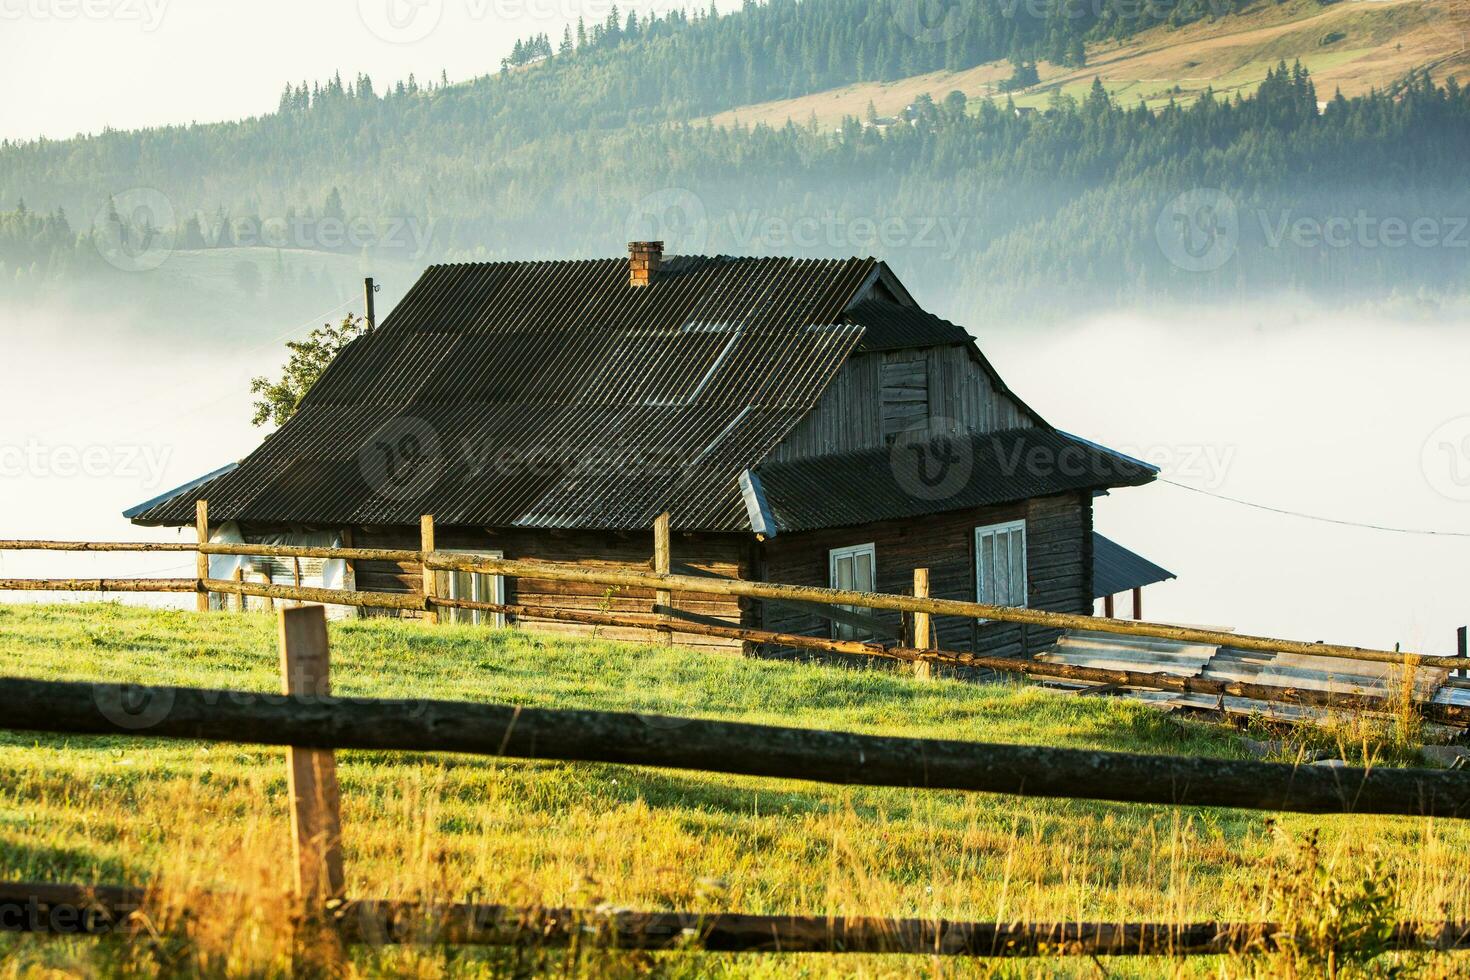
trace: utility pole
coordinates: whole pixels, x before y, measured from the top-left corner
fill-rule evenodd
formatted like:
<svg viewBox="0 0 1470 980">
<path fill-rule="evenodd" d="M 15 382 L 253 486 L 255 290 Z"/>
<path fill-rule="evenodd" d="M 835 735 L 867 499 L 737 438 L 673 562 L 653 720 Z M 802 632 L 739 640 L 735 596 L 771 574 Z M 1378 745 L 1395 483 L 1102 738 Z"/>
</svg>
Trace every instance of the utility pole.
<svg viewBox="0 0 1470 980">
<path fill-rule="evenodd" d="M 374 294 L 377 288 L 372 277 L 364 277 L 366 332 L 371 333 L 375 328 L 375 315 Z"/>
</svg>

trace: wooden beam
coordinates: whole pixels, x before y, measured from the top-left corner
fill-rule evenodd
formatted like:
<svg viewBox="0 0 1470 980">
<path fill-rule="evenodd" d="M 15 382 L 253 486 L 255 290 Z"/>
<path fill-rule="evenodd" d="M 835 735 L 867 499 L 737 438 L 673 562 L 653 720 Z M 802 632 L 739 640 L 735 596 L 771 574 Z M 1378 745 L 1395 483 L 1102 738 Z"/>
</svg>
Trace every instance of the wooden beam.
<svg viewBox="0 0 1470 980">
<path fill-rule="evenodd" d="M 199 585 L 196 579 L 168 578 L 112 579 L 42 579 L 18 578 L 14 579 L 0 579 L 0 591 L 66 591 L 89 592 L 197 593 Z"/>
<path fill-rule="evenodd" d="M 437 594 L 435 570 L 428 561 L 429 555 L 436 550 L 434 517 L 430 515 L 421 515 L 421 541 L 422 583 L 421 587 L 425 622 L 432 625 L 439 623 L 439 615 L 435 608 L 434 600 Z"/>
<path fill-rule="evenodd" d="M 928 650 L 932 645 L 931 615 L 925 612 L 915 610 L 912 614 L 913 630 L 912 647 L 921 650 Z M 913 574 L 913 594 L 920 598 L 928 598 L 930 594 L 930 576 L 928 568 L 915 568 Z M 933 679 L 933 665 L 925 661 L 917 661 L 914 666 L 914 676 L 923 679 Z"/>
<path fill-rule="evenodd" d="M 837 604 L 896 611 L 919 611 L 971 619 L 985 619 L 1049 627 L 1173 639 L 1243 649 L 1450 668 L 1468 665 L 1463 659 L 1368 649 L 1344 645 L 1286 640 L 1166 624 L 1141 622 L 1017 607 L 1008 607 L 958 600 L 848 591 L 812 586 L 798 586 L 731 579 L 672 575 L 664 576 L 624 569 L 588 569 L 535 561 L 494 558 L 486 555 L 436 552 L 428 559 L 435 568 L 466 570 L 497 574 L 702 593 L 778 600 Z"/>
<path fill-rule="evenodd" d="M 0 678 L 0 727 L 15 730 L 406 752 L 446 752 L 510 758 L 608 763 L 853 785 L 887 786 L 1185 806 L 1214 806 L 1311 813 L 1369 813 L 1470 818 L 1470 778 L 1450 770 L 1302 766 L 1249 760 L 1148 755 L 1046 747 L 872 735 L 688 718 L 656 718 L 629 712 L 584 711 L 421 699 L 407 712 L 401 700 L 316 698 L 309 705 L 240 691 Z M 130 708 L 139 703 L 169 707 L 142 720 Z"/>
<path fill-rule="evenodd" d="M 199 581 L 198 594 L 196 600 L 196 611 L 207 612 L 209 608 L 209 594 L 203 586 L 204 581 L 210 578 L 209 569 L 209 556 L 200 549 L 196 557 L 196 576 Z M 196 529 L 197 543 L 201 548 L 209 543 L 209 528 L 208 505 L 206 500 L 201 499 L 196 502 Z"/>
<path fill-rule="evenodd" d="M 276 545 L 249 544 L 222 542 L 211 544 L 202 549 L 208 554 L 255 556 L 286 558 L 312 558 L 394 562 L 418 562 L 421 553 L 415 550 L 344 547 Z M 195 550 L 196 546 L 191 544 L 186 550 Z"/>
<path fill-rule="evenodd" d="M 197 550 L 197 544 L 188 542 L 98 542 L 22 539 L 0 540 L 0 551 L 23 550 L 90 552 L 193 552 Z"/>
<path fill-rule="evenodd" d="M 332 748 L 305 748 L 290 744 L 287 749 L 287 775 L 289 785 L 297 896 L 312 910 L 318 910 L 327 902 L 345 896 L 345 882 L 341 845 L 339 794 Z M 330 696 L 330 664 L 325 612 L 320 605 L 282 610 L 279 617 L 279 641 L 283 695 L 289 695 L 289 705 L 309 707 Z"/>
<path fill-rule="evenodd" d="M 1105 596 L 1103 601 L 1104 607 L 1104 617 L 1111 619 L 1115 617 L 1115 599 L 1114 595 L 1110 594 Z"/>
<path fill-rule="evenodd" d="M 1133 619 L 1140 622 L 1143 618 L 1142 605 L 1142 587 L 1136 587 L 1132 591 Z"/>
<path fill-rule="evenodd" d="M 288 586 L 265 583 L 239 582 L 209 579 L 203 584 L 209 592 L 267 597 L 276 600 L 407 610 L 422 610 L 424 605 L 422 597 L 409 593 L 374 592 Z"/>
</svg>

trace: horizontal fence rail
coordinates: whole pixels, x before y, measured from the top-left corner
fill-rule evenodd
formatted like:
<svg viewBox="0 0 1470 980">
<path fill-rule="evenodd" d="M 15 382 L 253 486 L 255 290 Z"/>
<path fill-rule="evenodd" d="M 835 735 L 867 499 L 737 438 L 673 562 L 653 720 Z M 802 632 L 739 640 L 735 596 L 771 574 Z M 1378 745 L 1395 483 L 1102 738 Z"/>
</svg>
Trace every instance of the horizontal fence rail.
<svg viewBox="0 0 1470 980">
<path fill-rule="evenodd" d="M 199 582 L 195 579 L 169 578 L 117 578 L 61 579 L 7 578 L 0 580 L 0 591 L 55 591 L 173 593 L 196 593 L 199 589 Z"/>
<path fill-rule="evenodd" d="M 1030 796 L 1169 805 L 1214 806 L 1312 813 L 1367 813 L 1470 818 L 1470 774 L 1452 770 L 1326 767 L 1208 758 L 1193 758 L 858 734 L 674 717 L 429 700 L 377 700 L 297 697 L 228 690 L 57 682 L 0 677 L 0 728 L 57 733 L 138 736 L 325 748 L 462 753 L 530 759 L 614 763 L 843 784 L 974 791 Z"/>
<path fill-rule="evenodd" d="M 960 600 L 862 592 L 811 586 L 798 586 L 743 580 L 594 568 L 463 553 L 435 551 L 427 557 L 430 568 L 599 584 L 830 605 L 848 605 L 882 610 L 939 615 L 1196 642 L 1240 649 L 1449 668 L 1470 666 L 1470 658 L 1428 656 L 1334 644 L 1285 640 L 1190 627 L 985 604 Z"/>
<path fill-rule="evenodd" d="M 426 904 L 405 901 L 346 900 L 329 909 L 330 921 L 345 942 L 376 945 L 420 943 L 562 947 L 589 944 L 624 950 L 679 950 L 695 948 L 713 952 L 894 953 L 964 956 L 1171 956 L 1269 952 L 1279 947 L 1283 931 L 1272 923 L 1195 922 L 1191 923 L 1010 922 L 970 922 L 936 919 L 672 912 L 615 912 L 465 903 Z M 145 889 L 108 886 L 0 882 L 0 931 L 61 935 L 127 934 L 143 930 L 150 897 Z M 1446 951 L 1470 947 L 1470 924 L 1400 924 L 1386 945 L 1399 950 Z M 206 901 L 229 903 L 231 895 L 204 895 Z"/>
<path fill-rule="evenodd" d="M 347 942 L 376 945 L 419 943 L 564 947 L 577 942 L 624 950 L 678 950 L 696 948 L 712 952 L 859 953 L 899 953 L 963 956 L 1166 956 L 1269 952 L 1279 947 L 1282 930 L 1272 923 L 1195 922 L 1191 923 L 970 922 L 935 919 L 671 912 L 605 912 L 559 908 L 527 908 L 493 904 L 448 903 L 429 905 L 407 901 L 349 900 L 334 905 L 328 914 L 340 937 Z M 0 882 L 0 931 L 60 935 L 130 934 L 144 930 L 150 895 L 143 889 L 109 886 Z M 1470 947 L 1470 924 L 1448 922 L 1398 925 L 1386 945 L 1402 950 L 1446 951 Z M 228 905 L 232 895 L 203 895 L 204 900 Z"/>
<path fill-rule="evenodd" d="M 817 587 L 595 567 L 589 565 L 500 558 L 483 554 L 455 552 L 227 543 L 85 542 L 11 539 L 0 541 L 0 550 L 101 551 L 180 551 L 208 555 L 416 562 L 436 571 L 463 571 L 690 593 L 937 615 L 1201 643 L 1254 651 L 1318 656 L 1447 669 L 1470 668 L 1470 657 L 1432 655 L 1266 637 L 1193 627 L 908 595 L 872 593 Z M 0 582 L 0 589 L 67 591 L 191 591 L 178 587 L 181 580 L 193 582 L 193 591 L 241 594 L 238 583 L 201 579 L 11 579 Z M 317 590 L 332 593 L 334 598 L 276 595 L 270 597 L 350 605 L 430 611 L 432 606 L 448 604 L 442 599 L 398 593 L 357 593 L 347 590 Z M 124 585 L 88 589 L 86 582 L 159 582 L 165 587 L 157 589 Z M 352 601 L 352 595 L 375 597 L 380 601 Z"/>
</svg>

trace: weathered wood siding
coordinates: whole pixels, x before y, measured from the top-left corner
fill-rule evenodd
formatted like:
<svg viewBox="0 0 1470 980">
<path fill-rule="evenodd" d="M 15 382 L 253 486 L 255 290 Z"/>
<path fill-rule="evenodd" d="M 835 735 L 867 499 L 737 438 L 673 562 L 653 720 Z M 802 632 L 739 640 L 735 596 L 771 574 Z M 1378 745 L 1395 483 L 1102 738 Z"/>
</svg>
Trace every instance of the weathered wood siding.
<svg viewBox="0 0 1470 980">
<path fill-rule="evenodd" d="M 569 531 L 459 529 L 439 527 L 435 544 L 442 550 L 500 551 L 505 557 L 651 571 L 653 532 L 637 533 Z M 559 581 L 511 578 L 506 581 L 505 592 L 507 603 L 589 611 L 606 611 L 621 614 L 652 615 L 654 591 Z M 691 535 L 675 532 L 672 538 L 673 571 L 695 574 L 706 573 L 729 578 L 750 576 L 753 538 L 739 535 Z M 366 591 L 421 593 L 420 563 L 357 562 L 357 588 Z M 748 601 L 736 598 L 674 592 L 671 604 L 681 612 L 740 625 L 747 615 Z M 364 527 L 353 530 L 358 547 L 417 549 L 419 540 L 417 528 Z M 598 637 L 646 642 L 662 636 L 648 629 L 597 627 Z M 578 624 L 535 621 L 524 625 L 537 631 L 571 635 L 591 635 L 595 627 Z M 708 637 L 677 634 L 675 640 L 682 645 L 739 650 L 741 643 Z"/>
<path fill-rule="evenodd" d="M 885 352 L 880 363 L 880 393 L 881 433 L 885 441 L 901 433 L 914 431 L 923 432 L 927 430 L 930 414 L 929 359 L 925 350 Z"/>
<path fill-rule="evenodd" d="M 1032 425 L 1031 419 L 1012 398 L 998 390 L 988 374 L 963 345 L 904 351 L 856 354 L 842 367 L 810 414 L 797 425 L 768 458 L 775 460 L 883 447 L 889 437 L 927 421 L 948 420 L 969 431 L 988 432 Z"/>
<path fill-rule="evenodd" d="M 932 596 L 971 601 L 975 600 L 974 528 L 1024 518 L 1026 526 L 1029 607 L 1057 611 L 1087 613 L 1091 610 L 1091 496 L 1086 494 L 1067 494 L 1012 504 L 862 526 L 782 535 L 762 545 L 762 572 L 768 581 L 801 585 L 828 586 L 829 550 L 872 542 L 875 548 L 876 589 L 885 593 L 911 592 L 914 567 L 929 567 Z M 1038 650 L 1055 639 L 1057 631 L 1009 624 L 978 624 L 965 618 L 935 617 L 936 645 L 946 649 L 970 650 L 997 655 L 1017 655 Z M 789 606 L 762 604 L 760 623 L 767 629 L 811 635 L 830 635 L 829 621 Z M 900 627 L 899 613 L 879 612 L 875 616 L 894 630 Z"/>
</svg>

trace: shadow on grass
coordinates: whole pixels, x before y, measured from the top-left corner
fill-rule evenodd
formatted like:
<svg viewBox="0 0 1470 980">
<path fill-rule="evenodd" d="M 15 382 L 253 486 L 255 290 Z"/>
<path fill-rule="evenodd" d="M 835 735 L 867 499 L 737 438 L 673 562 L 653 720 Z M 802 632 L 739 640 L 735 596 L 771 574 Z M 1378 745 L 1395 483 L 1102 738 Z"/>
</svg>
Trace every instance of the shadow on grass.
<svg viewBox="0 0 1470 980">
<path fill-rule="evenodd" d="M 120 885 L 142 882 L 148 869 L 128 865 L 114 856 L 100 856 L 94 851 L 59 844 L 43 845 L 16 842 L 0 834 L 0 880 L 46 883 L 109 884 Z"/>
</svg>

